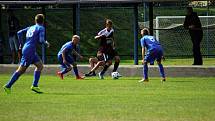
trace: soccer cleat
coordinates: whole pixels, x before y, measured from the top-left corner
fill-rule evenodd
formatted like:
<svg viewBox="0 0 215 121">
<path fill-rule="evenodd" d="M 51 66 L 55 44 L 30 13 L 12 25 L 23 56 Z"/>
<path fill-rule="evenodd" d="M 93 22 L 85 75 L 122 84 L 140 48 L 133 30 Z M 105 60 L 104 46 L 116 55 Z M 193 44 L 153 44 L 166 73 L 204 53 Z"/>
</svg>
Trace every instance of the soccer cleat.
<svg viewBox="0 0 215 121">
<path fill-rule="evenodd" d="M 143 79 L 137 82 L 143 83 L 141 82 L 149 82 L 149 79 Z"/>
<path fill-rule="evenodd" d="M 39 89 L 41 88 L 37 87 L 31 86 L 31 90 L 35 92 L 41 94 L 39 93 L 44 93 Z"/>
<path fill-rule="evenodd" d="M 162 78 L 161 81 L 161 82 L 165 82 L 166 80 L 166 78 Z"/>
<path fill-rule="evenodd" d="M 92 72 L 88 72 L 90 73 L 85 74 L 85 77 L 89 77 L 96 76 L 96 74 Z"/>
<path fill-rule="evenodd" d="M 58 75 L 56 76 L 59 76 L 63 81 L 64 78 L 62 73 L 60 72 L 55 73 Z"/>
<path fill-rule="evenodd" d="M 4 91 L 8 94 L 11 94 L 11 88 L 6 87 L 6 85 L 3 86 Z"/>
<path fill-rule="evenodd" d="M 77 80 L 81 80 L 85 78 L 84 77 L 78 76 L 76 78 Z"/>
<path fill-rule="evenodd" d="M 104 79 L 104 75 L 103 75 L 100 73 L 102 72 L 98 73 L 100 79 Z"/>
</svg>

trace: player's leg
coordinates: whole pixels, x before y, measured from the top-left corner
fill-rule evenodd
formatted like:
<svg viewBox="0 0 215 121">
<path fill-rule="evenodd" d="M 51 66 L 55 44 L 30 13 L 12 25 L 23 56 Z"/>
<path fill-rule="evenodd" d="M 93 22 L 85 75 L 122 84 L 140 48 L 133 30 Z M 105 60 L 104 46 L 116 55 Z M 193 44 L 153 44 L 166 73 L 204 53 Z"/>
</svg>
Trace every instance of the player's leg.
<svg viewBox="0 0 215 121">
<path fill-rule="evenodd" d="M 38 87 L 38 83 L 40 78 L 41 72 L 43 68 L 43 64 L 42 61 L 39 61 L 33 64 L 36 66 L 36 67 L 34 71 L 34 78 L 32 86 L 37 87 Z"/>
<path fill-rule="evenodd" d="M 91 71 L 91 72 L 95 72 L 100 66 L 104 66 L 105 65 L 105 61 L 98 61 L 97 63 Z"/>
<path fill-rule="evenodd" d="M 148 76 L 148 62 L 145 61 L 143 64 L 143 76 L 142 80 L 138 81 L 141 82 L 148 82 L 149 81 Z"/>
<path fill-rule="evenodd" d="M 84 75 L 89 77 L 90 76 L 96 76 L 95 72 L 100 66 L 104 66 L 105 65 L 105 61 L 100 60 L 102 61 L 98 61 L 98 58 L 96 64 L 93 68 L 92 68 L 88 74 L 86 74 Z"/>
<path fill-rule="evenodd" d="M 162 83 L 163 81 L 167 81 L 166 80 L 165 74 L 163 66 L 161 62 L 161 60 L 157 60 L 157 63 L 158 65 L 161 78 Z"/>
<path fill-rule="evenodd" d="M 58 59 L 58 60 L 61 66 L 62 70 L 57 72 L 57 74 L 62 80 L 65 78 L 62 76 L 72 70 L 72 68 L 69 63 L 67 64 L 63 63 L 62 55 L 61 57 L 59 54 Z"/>
<path fill-rule="evenodd" d="M 77 64 L 78 63 L 74 62 L 72 63 L 74 74 L 75 72 L 76 78 L 77 79 L 83 79 L 85 78 L 80 76 L 78 71 Z"/>
<path fill-rule="evenodd" d="M 17 81 L 22 74 L 25 73 L 25 72 L 27 68 L 27 66 L 24 66 L 20 65 L 16 71 L 15 71 L 11 77 L 11 78 L 6 85 L 3 86 L 4 90 L 5 90 L 5 92 L 9 94 L 11 92 L 11 88 L 13 84 Z"/>
<path fill-rule="evenodd" d="M 99 74 L 99 77 L 100 79 L 104 79 L 104 75 L 107 70 L 112 64 L 112 60 L 108 60 L 107 63 L 106 61 L 103 69 Z"/>
<path fill-rule="evenodd" d="M 145 57 L 144 59 L 143 66 L 143 76 L 142 80 L 138 81 L 141 82 L 148 82 L 149 81 L 148 76 L 148 63 L 153 63 L 154 62 L 154 58 L 151 53 L 148 52 Z"/>
<path fill-rule="evenodd" d="M 167 81 L 166 80 L 165 77 L 166 79 L 164 69 L 162 63 L 161 64 L 163 55 L 163 50 L 161 49 L 159 49 L 156 55 L 156 60 L 158 65 L 161 78 L 162 83 L 163 81 Z"/>
<path fill-rule="evenodd" d="M 113 50 L 113 54 L 115 62 L 114 65 L 113 72 L 116 72 L 119 66 L 120 60 L 120 58 L 117 52 L 115 51 L 117 50 Z"/>
<path fill-rule="evenodd" d="M 96 76 L 95 69 L 96 71 L 95 67 L 96 69 L 98 64 L 96 63 L 98 63 L 98 59 L 96 58 L 91 58 L 90 57 L 89 62 L 91 66 L 91 68 L 90 72 L 89 72 L 86 74 L 84 75 L 87 77 L 92 76 Z"/>
<path fill-rule="evenodd" d="M 41 72 L 43 68 L 43 64 L 41 60 L 37 61 L 33 64 L 36 66 L 34 73 L 34 78 L 33 83 L 31 87 L 31 90 L 37 93 L 43 93 L 38 86 L 38 83 L 40 78 Z"/>
</svg>

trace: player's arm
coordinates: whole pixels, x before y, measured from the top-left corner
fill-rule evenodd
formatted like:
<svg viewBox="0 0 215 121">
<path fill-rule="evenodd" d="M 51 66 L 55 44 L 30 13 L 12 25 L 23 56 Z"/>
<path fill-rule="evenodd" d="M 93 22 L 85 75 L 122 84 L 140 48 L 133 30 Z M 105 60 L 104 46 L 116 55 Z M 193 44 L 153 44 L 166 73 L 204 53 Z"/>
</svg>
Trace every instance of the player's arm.
<svg viewBox="0 0 215 121">
<path fill-rule="evenodd" d="M 19 44 L 19 48 L 21 49 L 23 45 L 23 39 L 22 41 L 23 37 L 23 34 L 26 33 L 29 28 L 28 26 L 27 28 L 20 30 L 17 32 L 17 36 Z"/>
<path fill-rule="evenodd" d="M 145 53 L 145 41 L 143 37 L 140 41 L 141 41 L 142 53 L 142 63 L 144 63 Z"/>
<path fill-rule="evenodd" d="M 50 45 L 48 41 L 45 41 L 45 29 L 43 27 L 41 30 L 40 28 L 39 39 L 40 43 L 46 45 L 48 48 Z"/>
<path fill-rule="evenodd" d="M 66 53 L 67 49 L 64 49 L 62 53 L 63 63 L 66 64 L 67 64 L 66 57 Z"/>
<path fill-rule="evenodd" d="M 185 20 L 183 25 L 185 29 L 189 29 L 188 16 L 187 17 L 186 15 Z"/>
<path fill-rule="evenodd" d="M 98 35 L 94 37 L 95 39 L 100 40 L 100 38 L 105 37 L 104 35 Z"/>
<path fill-rule="evenodd" d="M 78 52 L 73 49 L 72 53 L 79 57 L 81 59 L 83 59 L 83 55 L 82 57 Z"/>
<path fill-rule="evenodd" d="M 144 63 L 145 53 L 145 47 L 142 47 L 142 60 Z"/>
<path fill-rule="evenodd" d="M 104 37 L 103 32 L 105 30 L 100 30 L 102 31 L 98 32 L 97 36 L 93 37 L 98 40 L 102 37 Z"/>
</svg>

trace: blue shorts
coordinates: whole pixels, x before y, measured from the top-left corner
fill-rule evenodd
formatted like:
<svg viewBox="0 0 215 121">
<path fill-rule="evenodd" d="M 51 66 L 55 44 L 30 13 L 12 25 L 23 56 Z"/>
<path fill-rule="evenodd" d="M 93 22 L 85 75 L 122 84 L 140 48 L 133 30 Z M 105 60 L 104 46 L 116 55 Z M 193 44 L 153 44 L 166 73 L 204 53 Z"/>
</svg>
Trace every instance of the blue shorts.
<svg viewBox="0 0 215 121">
<path fill-rule="evenodd" d="M 72 56 L 66 56 L 66 60 L 68 63 L 68 64 L 64 64 L 63 61 L 62 55 L 58 55 L 58 60 L 62 68 L 67 68 L 71 67 L 71 65 L 69 65 L 74 63 L 74 60 Z"/>
<path fill-rule="evenodd" d="M 163 50 L 161 49 L 155 49 L 155 50 L 148 52 L 147 53 L 144 59 L 146 63 L 147 62 L 150 63 L 152 65 L 153 65 L 155 60 L 157 61 L 161 61 L 163 54 Z"/>
<path fill-rule="evenodd" d="M 23 66 L 27 67 L 31 64 L 33 64 L 41 61 L 40 57 L 37 55 L 37 53 L 31 55 L 27 55 L 23 54 L 20 62 L 20 65 Z"/>
</svg>

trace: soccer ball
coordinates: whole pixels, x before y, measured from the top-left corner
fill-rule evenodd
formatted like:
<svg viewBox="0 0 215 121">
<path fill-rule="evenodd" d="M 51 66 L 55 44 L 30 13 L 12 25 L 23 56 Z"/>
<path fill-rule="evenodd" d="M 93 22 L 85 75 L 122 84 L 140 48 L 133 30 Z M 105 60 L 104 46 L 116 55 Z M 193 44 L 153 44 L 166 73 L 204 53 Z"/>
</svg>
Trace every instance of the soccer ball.
<svg viewBox="0 0 215 121">
<path fill-rule="evenodd" d="M 121 75 L 117 72 L 113 72 L 111 73 L 112 79 L 118 79 L 120 76 Z"/>
</svg>

